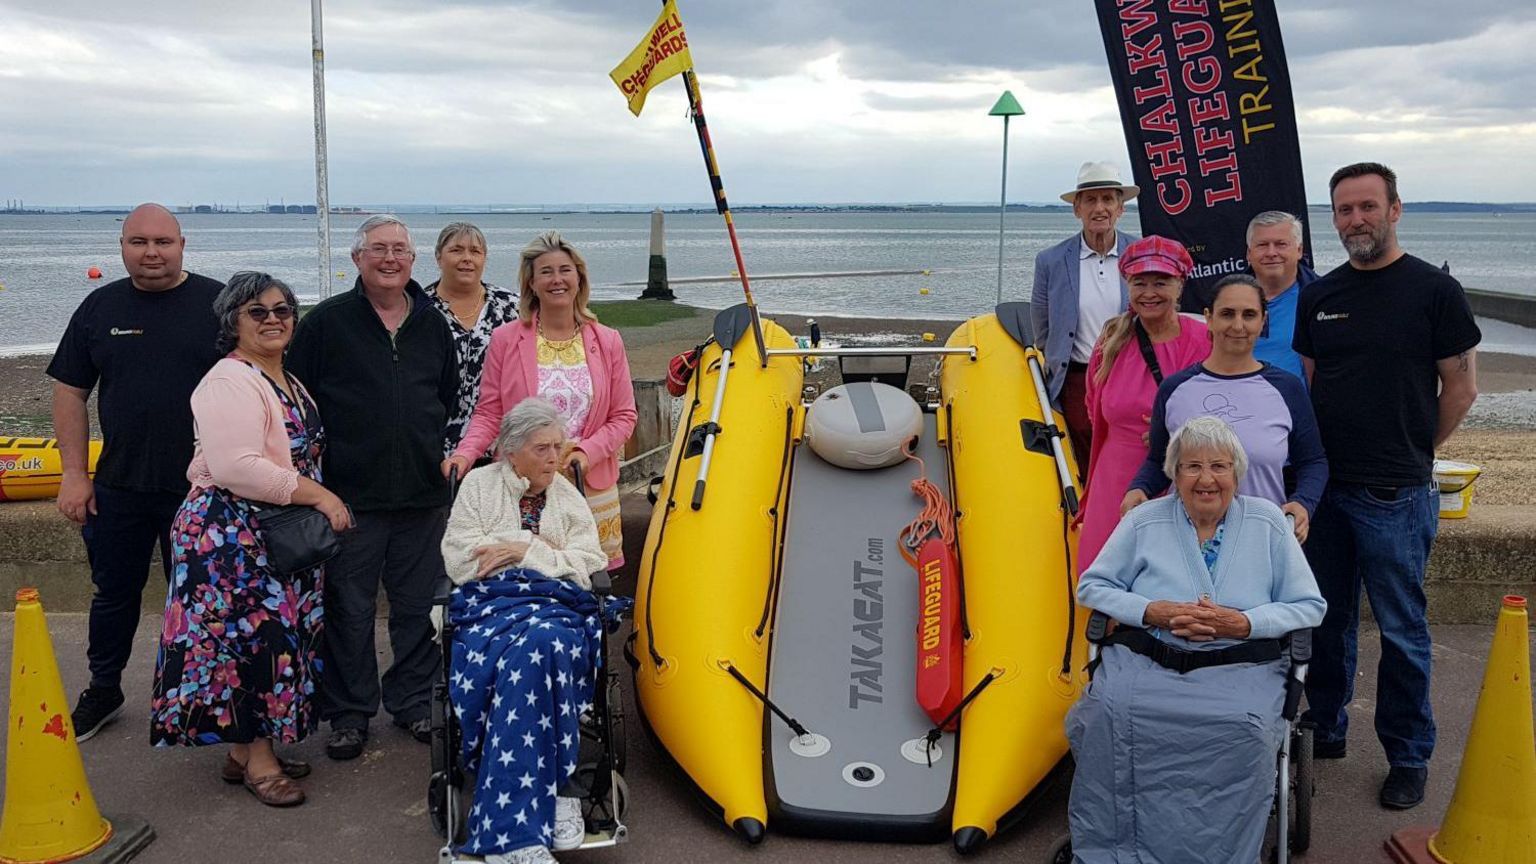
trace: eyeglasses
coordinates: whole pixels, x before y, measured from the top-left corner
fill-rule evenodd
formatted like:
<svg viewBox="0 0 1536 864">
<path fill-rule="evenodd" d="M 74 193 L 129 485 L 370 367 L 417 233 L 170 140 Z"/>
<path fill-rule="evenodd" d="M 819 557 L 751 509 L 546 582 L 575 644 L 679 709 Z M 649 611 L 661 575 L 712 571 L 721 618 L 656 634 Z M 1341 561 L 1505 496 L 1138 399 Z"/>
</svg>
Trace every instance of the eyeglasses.
<svg viewBox="0 0 1536 864">
<path fill-rule="evenodd" d="M 245 312 L 257 323 L 265 322 L 270 316 L 279 321 L 286 321 L 293 317 L 296 311 L 294 307 L 286 304 L 280 304 L 270 308 L 257 305 L 245 308 Z"/>
<path fill-rule="evenodd" d="M 1183 476 L 1193 478 L 1198 477 L 1203 473 L 1208 472 L 1215 477 L 1223 477 L 1231 474 L 1233 470 L 1233 463 L 1224 461 L 1214 461 L 1209 463 L 1189 462 L 1179 463 L 1178 470 Z"/>
<path fill-rule="evenodd" d="M 414 257 L 415 253 L 412 248 L 403 244 L 388 245 L 380 244 L 374 244 L 364 248 L 364 252 L 371 258 L 382 259 L 391 256 L 398 258 L 405 258 Z"/>
</svg>

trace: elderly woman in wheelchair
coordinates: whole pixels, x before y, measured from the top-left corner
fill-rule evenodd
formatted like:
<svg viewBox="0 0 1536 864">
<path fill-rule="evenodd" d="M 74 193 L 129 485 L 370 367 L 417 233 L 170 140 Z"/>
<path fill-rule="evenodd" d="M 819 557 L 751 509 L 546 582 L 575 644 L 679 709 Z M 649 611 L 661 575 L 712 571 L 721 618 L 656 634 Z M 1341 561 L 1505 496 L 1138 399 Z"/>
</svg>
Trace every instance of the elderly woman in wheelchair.
<svg viewBox="0 0 1536 864">
<path fill-rule="evenodd" d="M 457 495 L 441 546 L 447 572 L 456 586 L 448 613 L 453 626 L 450 700 L 462 730 L 461 756 L 466 774 L 475 778 L 473 807 L 467 817 L 468 838 L 461 850 L 497 864 L 553 863 L 551 851 L 580 847 L 585 834 L 580 804 L 571 783 L 577 768 L 581 715 L 591 708 L 601 660 L 601 612 L 588 575 L 607 566 L 594 519 L 582 493 L 559 473 L 565 440 L 563 420 L 549 402 L 535 397 L 523 400 L 504 416 L 495 446 L 496 462 L 468 473 Z"/>
<path fill-rule="evenodd" d="M 1302 552 L 1280 509 L 1268 501 L 1234 494 L 1248 461 L 1236 435 L 1221 419 L 1198 416 L 1175 432 L 1163 466 L 1178 491 L 1128 512 L 1077 586 L 1078 601 L 1119 624 L 1100 644 L 1088 689 L 1067 716 L 1066 728 L 1077 766 L 1068 808 L 1074 862 L 1257 862 L 1276 786 L 1275 759 L 1289 735 L 1286 711 L 1288 669 L 1287 634 L 1320 624 L 1326 606 Z"/>
</svg>

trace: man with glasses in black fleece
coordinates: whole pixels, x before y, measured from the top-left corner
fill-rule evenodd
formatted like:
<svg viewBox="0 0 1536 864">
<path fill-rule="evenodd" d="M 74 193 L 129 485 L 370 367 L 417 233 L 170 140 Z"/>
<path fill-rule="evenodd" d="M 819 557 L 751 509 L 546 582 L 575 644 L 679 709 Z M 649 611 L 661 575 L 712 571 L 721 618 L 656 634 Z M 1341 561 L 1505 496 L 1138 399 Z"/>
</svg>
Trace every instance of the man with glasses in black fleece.
<svg viewBox="0 0 1536 864">
<path fill-rule="evenodd" d="M 127 276 L 92 291 L 74 313 L 46 373 L 54 379 L 53 420 L 64 469 L 56 506 L 63 515 L 81 526 L 93 583 L 87 650 L 91 679 L 71 715 L 77 741 L 86 741 L 123 712 L 121 676 L 130 656 L 153 552 L 158 543 L 167 580 L 170 576 L 170 525 L 188 490 L 187 470 L 194 448 L 190 394 L 220 356 L 216 346 L 219 325 L 211 307 L 223 284 L 182 269 L 185 240 L 178 221 L 164 206 L 150 203 L 138 206 L 123 221 L 120 245 Z M 104 446 L 94 479 L 88 474 L 89 396 L 95 388 Z"/>
<path fill-rule="evenodd" d="M 325 751 L 333 760 L 359 757 L 368 738 L 369 720 L 380 708 L 381 689 L 375 653 L 376 596 L 382 579 L 390 607 L 388 627 L 394 662 L 382 677 L 382 703 L 396 724 L 424 743 L 430 739 L 429 692 L 441 663 L 429 614 L 437 576 L 443 572 L 440 545 L 450 497 L 441 469 L 442 436 L 459 387 L 453 336 L 444 318 L 411 275 L 416 251 L 405 223 L 391 215 L 374 216 L 361 223 L 351 248 L 359 276 L 353 290 L 318 304 L 300 320 L 285 365 L 310 389 L 325 424 L 327 445 L 321 468 L 325 484 L 353 507 L 357 527 L 341 535 L 341 551 L 326 567 L 322 711 L 332 727 Z"/>
</svg>

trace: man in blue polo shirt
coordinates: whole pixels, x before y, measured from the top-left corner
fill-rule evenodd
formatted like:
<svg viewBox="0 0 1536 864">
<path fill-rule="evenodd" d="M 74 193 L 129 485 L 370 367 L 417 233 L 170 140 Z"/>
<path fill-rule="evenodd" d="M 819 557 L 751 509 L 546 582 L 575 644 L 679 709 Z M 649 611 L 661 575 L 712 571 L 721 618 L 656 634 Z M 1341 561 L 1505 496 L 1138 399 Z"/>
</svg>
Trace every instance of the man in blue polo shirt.
<svg viewBox="0 0 1536 864">
<path fill-rule="evenodd" d="M 1292 346 L 1297 301 L 1303 287 L 1316 280 L 1318 276 L 1303 263 L 1303 225 L 1297 217 L 1285 211 L 1265 211 L 1252 218 L 1247 229 L 1247 258 L 1250 268 L 1265 293 L 1267 314 L 1265 326 L 1254 346 L 1254 357 L 1305 380 L 1301 358 Z"/>
</svg>

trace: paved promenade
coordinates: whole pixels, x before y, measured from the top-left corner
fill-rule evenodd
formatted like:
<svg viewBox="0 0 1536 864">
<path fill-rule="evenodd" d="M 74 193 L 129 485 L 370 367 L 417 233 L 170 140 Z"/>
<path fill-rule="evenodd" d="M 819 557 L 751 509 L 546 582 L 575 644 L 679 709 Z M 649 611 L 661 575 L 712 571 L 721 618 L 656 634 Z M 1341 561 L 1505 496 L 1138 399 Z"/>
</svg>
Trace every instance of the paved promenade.
<svg viewBox="0 0 1536 864">
<path fill-rule="evenodd" d="M 216 776 L 224 748 L 154 750 L 147 745 L 147 707 L 158 621 L 147 617 L 139 629 L 134 657 L 125 679 L 130 711 L 81 747 L 94 792 L 104 814 L 133 813 L 149 819 L 160 836 L 137 860 L 149 864 L 179 864 L 190 861 L 251 862 L 433 862 L 439 845 L 424 815 L 428 749 L 382 720 L 364 758 L 344 764 L 325 759 L 318 736 L 290 751 L 315 763 L 315 772 L 305 783 L 310 802 L 289 812 L 261 807 L 242 787 L 224 785 Z M 1380 842 L 1393 830 L 1416 823 L 1438 822 L 1450 800 L 1492 633 L 1492 626 L 1435 625 L 1434 702 L 1441 735 L 1424 806 L 1405 814 L 1381 810 L 1374 799 L 1385 765 L 1370 729 L 1376 647 L 1375 631 L 1362 633 L 1361 677 L 1348 760 L 1320 763 L 1313 852 L 1303 860 L 1322 862 L 1381 862 Z M 615 850 L 563 854 L 564 862 L 751 861 L 888 864 L 958 860 L 950 845 L 912 846 L 811 841 L 773 834 L 758 849 L 747 848 L 699 806 L 632 720 L 629 781 L 635 799 L 629 819 L 632 842 Z M 1053 839 L 1065 831 L 1065 790 L 1048 795 L 1031 817 L 987 846 L 977 861 L 1042 862 Z M 70 698 L 85 684 L 85 616 L 77 612 L 49 615 L 51 633 Z M 0 674 L 9 677 L 11 614 L 0 615 Z M 380 621 L 379 645 L 388 644 Z"/>
</svg>

